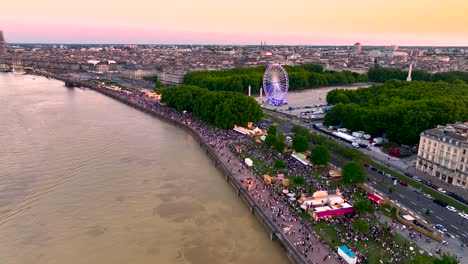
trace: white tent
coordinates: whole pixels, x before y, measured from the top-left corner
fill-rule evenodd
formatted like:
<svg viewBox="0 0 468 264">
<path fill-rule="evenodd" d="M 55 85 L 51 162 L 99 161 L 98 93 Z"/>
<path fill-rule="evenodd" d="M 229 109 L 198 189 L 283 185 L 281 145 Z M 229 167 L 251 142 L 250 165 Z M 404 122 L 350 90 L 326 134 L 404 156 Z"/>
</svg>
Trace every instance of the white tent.
<svg viewBox="0 0 468 264">
<path fill-rule="evenodd" d="M 246 158 L 245 161 L 246 165 L 250 166 L 249 167 L 253 166 L 253 162 L 250 158 Z"/>
</svg>

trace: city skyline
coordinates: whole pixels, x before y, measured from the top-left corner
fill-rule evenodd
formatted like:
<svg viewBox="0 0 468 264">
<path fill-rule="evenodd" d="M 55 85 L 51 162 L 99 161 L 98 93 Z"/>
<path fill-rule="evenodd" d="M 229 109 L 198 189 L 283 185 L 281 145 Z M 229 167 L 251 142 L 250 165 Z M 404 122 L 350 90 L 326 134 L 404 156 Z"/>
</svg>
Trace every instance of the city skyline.
<svg viewBox="0 0 468 264">
<path fill-rule="evenodd" d="M 263 41 L 273 45 L 351 45 L 357 42 L 368 45 L 433 46 L 468 46 L 468 18 L 462 13 L 468 9 L 468 1 L 454 0 L 449 4 L 439 1 L 409 1 L 397 0 L 390 3 L 378 3 L 369 0 L 353 1 L 332 0 L 327 2 L 294 0 L 286 2 L 273 0 L 267 1 L 250 1 L 242 0 L 232 3 L 209 0 L 194 1 L 178 0 L 167 2 L 151 2 L 143 0 L 113 2 L 106 0 L 95 2 L 88 0 L 81 1 L 79 5 L 68 5 L 58 0 L 45 0 L 40 2 L 28 1 L 20 6 L 10 2 L 3 4 L 0 19 L 1 30 L 5 31 L 5 41 L 13 43 L 85 43 L 90 44 L 109 43 L 128 44 L 132 43 L 157 44 L 226 44 L 241 45 L 258 44 Z"/>
</svg>

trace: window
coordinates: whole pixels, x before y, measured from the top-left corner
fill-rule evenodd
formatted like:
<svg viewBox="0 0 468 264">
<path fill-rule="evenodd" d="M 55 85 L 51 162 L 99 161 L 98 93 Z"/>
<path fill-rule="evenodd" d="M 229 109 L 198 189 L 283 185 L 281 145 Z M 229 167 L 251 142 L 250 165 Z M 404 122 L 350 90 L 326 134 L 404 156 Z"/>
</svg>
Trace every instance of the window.
<svg viewBox="0 0 468 264">
<path fill-rule="evenodd" d="M 451 151 L 451 147 L 448 147 L 447 150 L 447 152 L 450 152 Z"/>
<path fill-rule="evenodd" d="M 463 154 L 466 154 L 466 149 L 463 149 Z"/>
<path fill-rule="evenodd" d="M 455 154 L 452 155 L 452 160 L 457 161 L 457 155 Z"/>
<path fill-rule="evenodd" d="M 461 159 L 461 162 L 464 162 L 465 158 L 463 156 Z"/>
<path fill-rule="evenodd" d="M 454 149 L 453 153 L 456 154 L 457 154 L 458 149 L 454 148 Z"/>
</svg>

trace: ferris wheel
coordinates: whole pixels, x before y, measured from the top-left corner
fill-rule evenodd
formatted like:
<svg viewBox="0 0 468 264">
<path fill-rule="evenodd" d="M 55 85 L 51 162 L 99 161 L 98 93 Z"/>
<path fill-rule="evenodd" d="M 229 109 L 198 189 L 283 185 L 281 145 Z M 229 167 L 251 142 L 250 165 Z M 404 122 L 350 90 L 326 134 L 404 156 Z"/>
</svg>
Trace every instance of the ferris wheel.
<svg viewBox="0 0 468 264">
<path fill-rule="evenodd" d="M 263 80 L 263 88 L 267 97 L 267 101 L 272 104 L 278 106 L 278 105 L 287 104 L 285 99 L 289 86 L 289 82 L 287 73 L 285 69 L 279 64 L 270 64 L 264 73 Z"/>
</svg>

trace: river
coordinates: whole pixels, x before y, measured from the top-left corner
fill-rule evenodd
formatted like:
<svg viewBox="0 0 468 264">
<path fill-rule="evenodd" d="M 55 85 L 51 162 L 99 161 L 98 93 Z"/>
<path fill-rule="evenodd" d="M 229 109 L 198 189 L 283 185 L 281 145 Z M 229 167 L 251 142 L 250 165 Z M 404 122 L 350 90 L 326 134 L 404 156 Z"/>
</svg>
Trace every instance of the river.
<svg viewBox="0 0 468 264">
<path fill-rule="evenodd" d="M 184 131 L 93 91 L 67 88 L 59 81 L 28 75 L 0 74 L 0 264 L 31 263 L 78 263 L 82 264 L 93 263 L 201 263 L 290 263 L 279 243 L 270 241 L 269 235 L 215 168 L 191 135 Z"/>
</svg>

